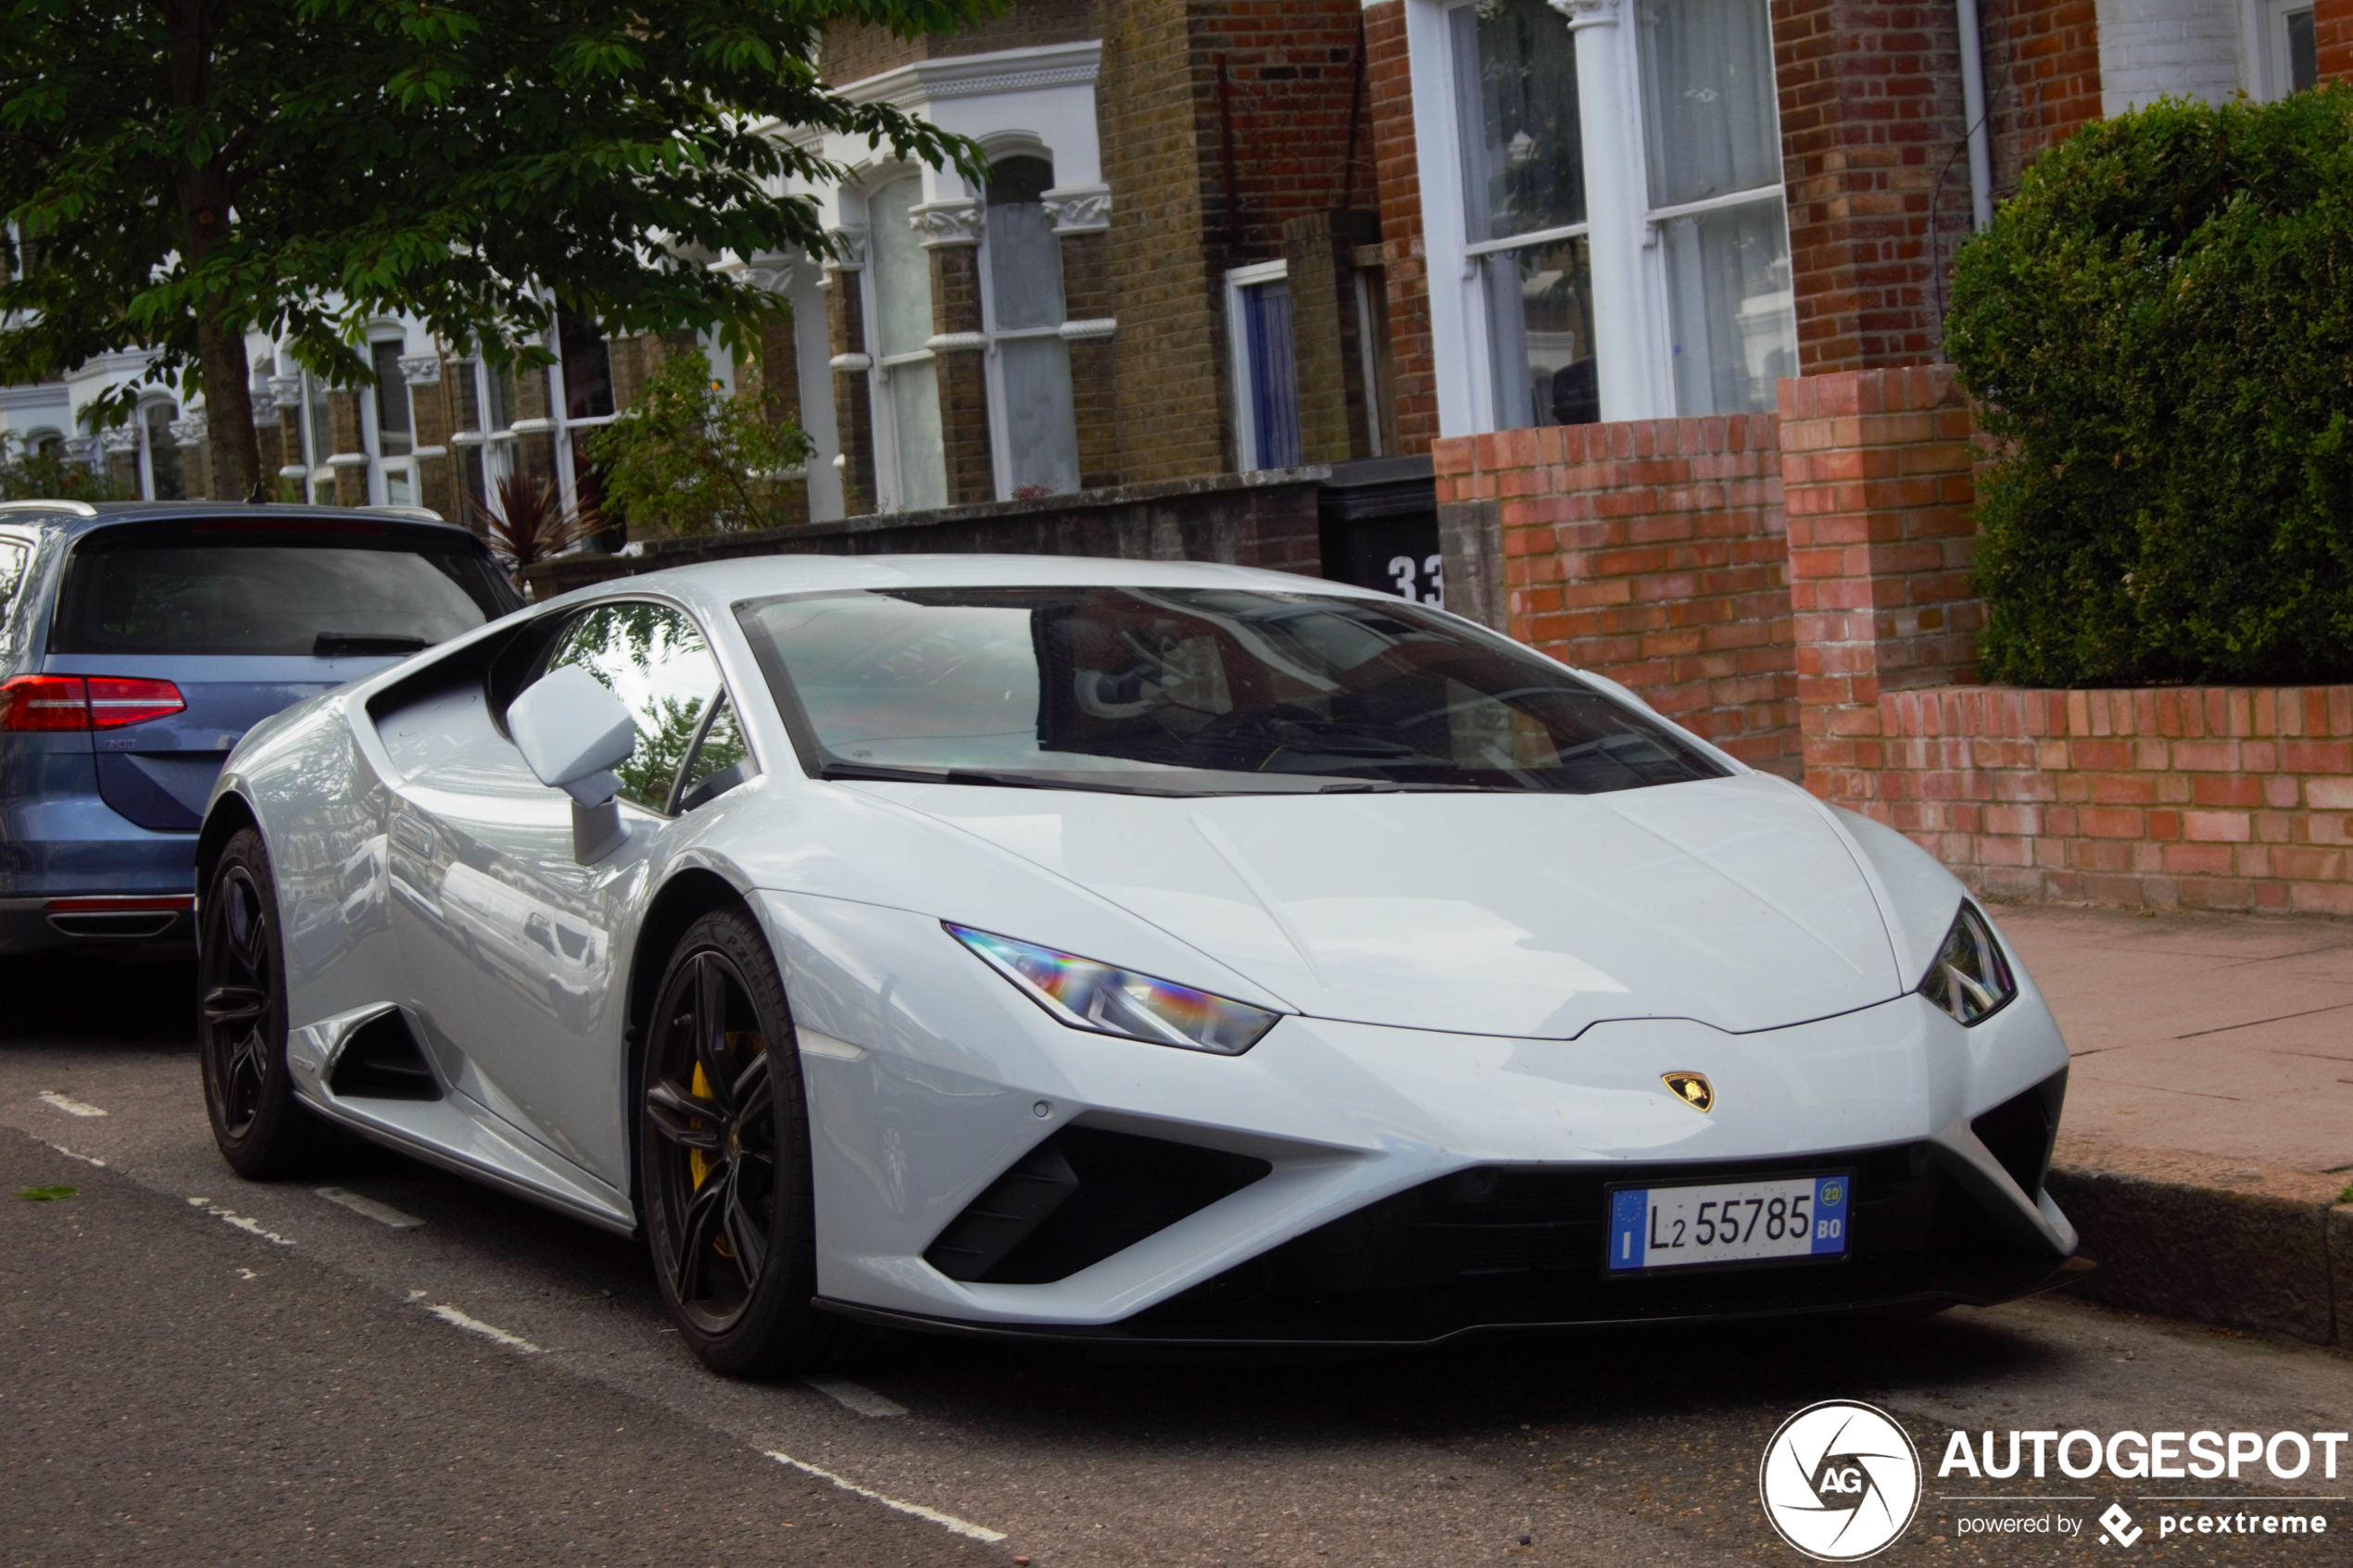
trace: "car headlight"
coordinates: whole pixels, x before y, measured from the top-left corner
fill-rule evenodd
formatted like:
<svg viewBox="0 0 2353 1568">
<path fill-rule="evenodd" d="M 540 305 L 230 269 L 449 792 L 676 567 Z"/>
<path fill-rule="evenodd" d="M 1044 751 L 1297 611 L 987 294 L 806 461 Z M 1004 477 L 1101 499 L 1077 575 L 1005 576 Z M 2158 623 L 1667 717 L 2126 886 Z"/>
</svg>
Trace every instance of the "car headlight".
<svg viewBox="0 0 2353 1568">
<path fill-rule="evenodd" d="M 2010 968 L 1984 919 L 1970 903 L 1963 902 L 1929 970 L 1917 987 L 1918 993 L 1943 1008 L 1963 1025 L 1973 1025 L 2007 1004 L 2018 992 Z"/>
<path fill-rule="evenodd" d="M 1243 1054 L 1269 1030 L 1281 1015 L 1263 1009 L 1043 947 L 943 922 L 943 927 L 1060 1022 L 1067 1026 L 1164 1046 L 1230 1056 Z"/>
</svg>

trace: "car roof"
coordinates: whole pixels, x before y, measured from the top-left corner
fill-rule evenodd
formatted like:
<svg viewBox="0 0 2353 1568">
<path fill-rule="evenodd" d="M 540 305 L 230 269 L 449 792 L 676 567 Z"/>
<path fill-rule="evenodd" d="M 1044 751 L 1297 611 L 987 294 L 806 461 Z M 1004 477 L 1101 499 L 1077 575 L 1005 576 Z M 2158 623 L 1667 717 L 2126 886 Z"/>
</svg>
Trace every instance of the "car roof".
<svg viewBox="0 0 2353 1568">
<path fill-rule="evenodd" d="M 1018 587 L 1112 586 L 1154 588 L 1227 588 L 1382 598 L 1392 597 L 1380 591 L 1301 573 L 1211 562 L 1049 555 L 932 554 L 835 555 L 799 554 L 743 558 L 689 565 L 609 581 L 563 598 L 576 601 L 648 590 L 665 591 L 718 609 L 741 602 L 794 594 L 936 587 Z"/>
<path fill-rule="evenodd" d="M 349 521 L 363 519 L 412 527 L 444 530 L 460 537 L 473 538 L 470 531 L 424 508 L 386 507 L 356 508 L 315 505 L 256 504 L 211 501 L 120 501 L 90 503 L 50 498 L 0 503 L 0 524 L 51 530 L 73 536 L 122 523 L 226 518 L 263 521 L 297 518 Z"/>
</svg>

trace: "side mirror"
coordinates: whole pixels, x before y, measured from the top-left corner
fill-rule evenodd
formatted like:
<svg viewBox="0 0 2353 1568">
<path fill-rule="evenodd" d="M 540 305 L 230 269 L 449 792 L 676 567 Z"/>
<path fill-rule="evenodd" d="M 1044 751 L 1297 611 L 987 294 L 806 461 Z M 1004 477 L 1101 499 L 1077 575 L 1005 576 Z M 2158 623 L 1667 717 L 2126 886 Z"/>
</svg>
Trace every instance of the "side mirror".
<svg viewBox="0 0 2353 1568">
<path fill-rule="evenodd" d="M 620 783 L 613 771 L 631 758 L 637 741 L 637 728 L 626 705 L 585 670 L 575 666 L 551 671 L 519 696 L 507 710 L 509 730 L 531 771 L 544 784 L 564 790 L 573 800 L 574 857 L 585 864 L 602 859 L 619 846 L 623 836 L 615 797 Z"/>
</svg>

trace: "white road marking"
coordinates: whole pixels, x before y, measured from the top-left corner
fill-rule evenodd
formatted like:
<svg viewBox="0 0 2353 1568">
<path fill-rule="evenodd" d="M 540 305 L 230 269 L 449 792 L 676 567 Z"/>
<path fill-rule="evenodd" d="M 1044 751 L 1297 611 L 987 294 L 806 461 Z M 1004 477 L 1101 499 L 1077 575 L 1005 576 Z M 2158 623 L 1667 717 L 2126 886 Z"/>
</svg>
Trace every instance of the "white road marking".
<svg viewBox="0 0 2353 1568">
<path fill-rule="evenodd" d="M 97 1168 L 107 1168 L 107 1161 L 102 1159 L 82 1154 L 69 1148 L 64 1146 L 53 1144 L 49 1146 L 57 1152 L 69 1158 Z"/>
<path fill-rule="evenodd" d="M 291 1248 L 296 1245 L 294 1241 L 264 1228 L 252 1218 L 235 1214 L 225 1207 L 212 1204 L 208 1198 L 192 1197 L 186 1199 L 190 1206 L 202 1209 L 230 1225 L 279 1246 Z"/>
<path fill-rule="evenodd" d="M 315 1189 L 317 1196 L 391 1228 L 405 1229 L 423 1226 L 427 1222 L 378 1200 L 334 1186 Z"/>
<path fill-rule="evenodd" d="M 960 1535 L 989 1544 L 1007 1539 L 1005 1534 L 927 1507 L 892 1499 L 830 1472 L 772 1449 L 765 1456 L 778 1462 L 830 1483 L 842 1489 L 868 1499 L 896 1511 L 932 1522 Z"/>
<path fill-rule="evenodd" d="M 42 1101 L 65 1113 L 79 1117 L 101 1117 L 108 1114 L 105 1110 L 56 1091 L 43 1091 L 38 1097 Z"/>
<path fill-rule="evenodd" d="M 240 1267 L 233 1271 L 241 1278 L 247 1281 L 256 1280 L 258 1276 L 255 1271 Z"/>
<path fill-rule="evenodd" d="M 542 1348 L 510 1332 L 483 1322 L 452 1306 L 439 1304 L 427 1309 L 433 1315 L 452 1325 L 480 1335 L 504 1346 L 526 1353 L 542 1353 Z"/>
<path fill-rule="evenodd" d="M 903 1416 L 908 1413 L 905 1407 L 875 1391 L 849 1380 L 828 1376 L 812 1376 L 802 1380 L 806 1386 L 832 1399 L 849 1410 L 863 1416 L 882 1418 Z"/>
</svg>

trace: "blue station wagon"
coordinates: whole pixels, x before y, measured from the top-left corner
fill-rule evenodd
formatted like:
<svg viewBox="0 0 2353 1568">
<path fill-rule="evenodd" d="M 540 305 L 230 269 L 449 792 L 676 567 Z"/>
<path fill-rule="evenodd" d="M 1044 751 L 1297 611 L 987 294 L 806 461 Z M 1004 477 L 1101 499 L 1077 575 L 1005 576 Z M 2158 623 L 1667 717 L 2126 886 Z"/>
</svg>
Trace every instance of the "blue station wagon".
<svg viewBox="0 0 2353 1568">
<path fill-rule="evenodd" d="M 193 937 L 194 851 L 203 805 L 224 758 L 246 729 L 272 713 L 520 608 L 521 601 L 478 538 L 425 512 L 221 504 L 31 502 L 0 503 L 0 955 L 62 947 L 184 947 Z"/>
</svg>

